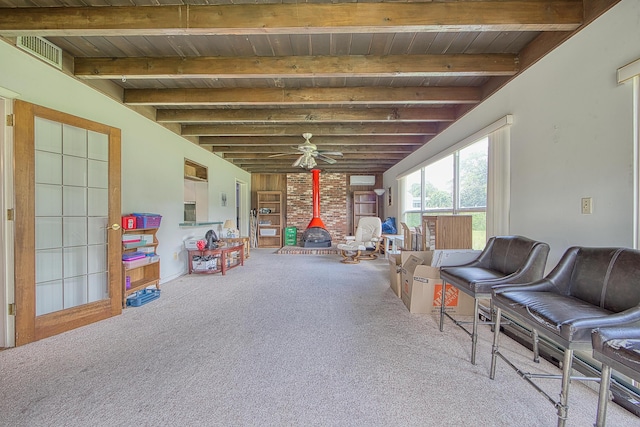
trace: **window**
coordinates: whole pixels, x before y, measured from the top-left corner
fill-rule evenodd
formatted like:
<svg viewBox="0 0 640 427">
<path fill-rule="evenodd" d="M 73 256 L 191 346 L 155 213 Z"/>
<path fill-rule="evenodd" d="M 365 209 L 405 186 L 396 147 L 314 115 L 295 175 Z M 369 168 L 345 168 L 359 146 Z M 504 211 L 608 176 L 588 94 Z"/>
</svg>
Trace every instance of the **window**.
<svg viewBox="0 0 640 427">
<path fill-rule="evenodd" d="M 402 214 L 404 222 L 410 227 L 420 226 L 422 216 L 426 214 L 448 215 L 461 214 L 471 215 L 473 224 L 473 249 L 483 249 L 486 243 L 487 178 L 488 164 L 488 138 L 485 137 L 404 177 L 402 184 L 404 190 L 402 196 L 403 210 Z"/>
</svg>

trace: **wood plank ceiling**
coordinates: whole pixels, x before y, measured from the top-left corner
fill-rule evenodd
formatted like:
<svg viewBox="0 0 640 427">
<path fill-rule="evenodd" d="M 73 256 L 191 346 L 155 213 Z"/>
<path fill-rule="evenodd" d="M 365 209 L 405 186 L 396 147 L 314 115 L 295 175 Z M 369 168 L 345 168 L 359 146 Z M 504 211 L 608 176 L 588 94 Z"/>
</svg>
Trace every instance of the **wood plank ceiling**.
<svg viewBox="0 0 640 427">
<path fill-rule="evenodd" d="M 108 80 L 121 88 L 123 104 L 152 107 L 157 121 L 251 173 L 280 173 L 301 171 L 291 165 L 298 157 L 295 147 L 304 142 L 302 134 L 308 131 L 319 150 L 343 152 L 334 165 L 318 160 L 321 170 L 351 173 L 381 173 L 416 150 L 500 87 L 619 0 L 542 0 L 358 1 L 324 0 L 313 1 L 233 0 L 0 0 L 0 36 L 13 43 L 16 36 L 35 35 L 45 37 L 73 58 L 72 74 L 90 84 L 96 79 Z M 286 156 L 268 157 L 280 153 L 294 153 Z"/>
</svg>

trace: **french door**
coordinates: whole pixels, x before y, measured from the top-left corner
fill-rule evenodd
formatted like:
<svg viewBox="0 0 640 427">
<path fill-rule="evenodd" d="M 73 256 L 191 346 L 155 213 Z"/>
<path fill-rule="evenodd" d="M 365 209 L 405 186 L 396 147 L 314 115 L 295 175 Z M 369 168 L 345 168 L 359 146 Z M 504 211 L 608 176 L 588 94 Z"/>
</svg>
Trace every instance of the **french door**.
<svg viewBox="0 0 640 427">
<path fill-rule="evenodd" d="M 47 337 L 121 313 L 121 243 L 119 227 L 120 214 L 120 130 L 115 128 L 21 101 L 16 101 L 14 106 L 15 212 L 15 289 L 16 311 L 16 345 L 21 345 Z"/>
</svg>

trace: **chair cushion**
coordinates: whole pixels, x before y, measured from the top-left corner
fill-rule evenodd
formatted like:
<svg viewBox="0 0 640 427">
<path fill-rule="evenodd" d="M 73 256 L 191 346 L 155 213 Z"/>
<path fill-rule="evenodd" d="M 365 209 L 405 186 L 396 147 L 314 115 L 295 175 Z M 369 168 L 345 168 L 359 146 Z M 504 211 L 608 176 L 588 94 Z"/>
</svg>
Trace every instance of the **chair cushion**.
<svg viewBox="0 0 640 427">
<path fill-rule="evenodd" d="M 460 288 L 464 288 L 475 293 L 491 293 L 492 287 L 496 284 L 492 281 L 504 277 L 502 273 L 489 269 L 477 267 L 449 267 L 441 270 L 441 278 L 448 283 Z M 491 280 L 488 285 L 482 281 L 488 281 Z"/>
<path fill-rule="evenodd" d="M 616 312 L 621 312 L 640 303 L 640 295 L 638 291 L 640 284 L 640 252 L 636 250 L 616 248 L 581 248 L 576 258 L 570 283 L 569 294 L 595 305 L 601 306 Z"/>
<path fill-rule="evenodd" d="M 573 322 L 587 318 L 604 318 L 612 313 L 611 311 L 598 307 L 574 297 L 562 295 L 552 292 L 544 292 L 511 290 L 503 293 L 497 293 L 493 295 L 494 304 L 503 305 L 539 329 L 548 331 L 568 341 L 584 343 L 591 343 L 591 333 L 593 326 L 581 328 L 576 328 Z"/>
<path fill-rule="evenodd" d="M 621 327 L 615 328 L 597 328 L 592 334 L 593 354 L 596 359 L 613 365 L 614 369 L 621 369 L 614 364 L 618 363 L 633 372 L 625 371 L 625 374 L 631 376 L 636 380 L 640 380 L 640 327 Z"/>
<path fill-rule="evenodd" d="M 376 217 L 361 217 L 358 222 L 355 235 L 355 241 L 365 242 L 370 241 L 374 238 L 380 238 L 382 233 L 382 227 L 380 218 Z"/>
<path fill-rule="evenodd" d="M 602 353 L 612 359 L 624 364 L 625 365 L 636 371 L 640 374 L 640 339 L 614 339 L 606 342 L 602 349 Z"/>
<path fill-rule="evenodd" d="M 533 249 L 539 242 L 520 236 L 501 236 L 495 238 L 490 255 L 488 259 L 489 263 L 486 267 L 501 273 L 505 276 L 513 273 L 524 266 L 530 256 Z M 543 261 L 543 267 L 546 260 L 546 256 Z M 543 275 L 541 271 L 540 277 Z"/>
</svg>

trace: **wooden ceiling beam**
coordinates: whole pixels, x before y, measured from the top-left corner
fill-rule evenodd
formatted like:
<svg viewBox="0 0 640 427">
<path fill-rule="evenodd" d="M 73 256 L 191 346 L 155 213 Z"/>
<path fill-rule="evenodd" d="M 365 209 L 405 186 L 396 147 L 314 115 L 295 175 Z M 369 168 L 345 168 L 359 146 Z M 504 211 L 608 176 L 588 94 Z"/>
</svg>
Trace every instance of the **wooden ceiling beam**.
<svg viewBox="0 0 640 427">
<path fill-rule="evenodd" d="M 371 151 L 366 153 L 343 153 L 343 156 L 328 155 L 328 157 L 334 158 L 339 161 L 351 160 L 355 161 L 372 159 L 377 160 L 392 160 L 395 162 L 406 157 L 409 153 L 400 153 L 378 152 Z M 223 158 L 228 159 L 243 160 L 241 161 L 250 160 L 271 161 L 281 159 L 285 162 L 292 162 L 303 153 L 298 152 L 284 155 L 277 157 L 268 157 L 272 154 L 264 153 L 224 153 Z M 277 155 L 281 153 L 273 153 Z M 326 150 L 320 150 L 321 152 Z"/>
<path fill-rule="evenodd" d="M 156 121 L 162 123 L 290 123 L 294 122 L 311 123 L 386 122 L 452 122 L 457 118 L 454 107 L 433 107 L 427 108 L 318 108 L 250 109 L 157 109 L 156 114 Z"/>
<path fill-rule="evenodd" d="M 345 145 L 360 146 L 420 146 L 433 137 L 418 135 L 336 135 L 325 136 L 319 135 L 313 137 L 314 144 L 321 146 L 341 146 Z M 201 146 L 229 146 L 233 147 L 244 146 L 263 146 L 267 145 L 276 147 L 279 146 L 297 146 L 301 144 L 302 138 L 297 136 L 253 136 L 249 137 L 235 136 L 202 136 L 198 138 Z"/>
<path fill-rule="evenodd" d="M 326 125 L 310 124 L 278 125 L 250 125 L 246 126 L 234 125 L 183 125 L 181 135 L 186 136 L 221 135 L 234 136 L 269 135 L 273 136 L 280 135 L 300 135 L 305 132 L 310 132 L 314 134 L 331 135 L 425 135 L 434 135 L 438 132 L 437 125 L 433 123 L 387 124 L 383 123 L 355 124 L 339 124 Z"/>
<path fill-rule="evenodd" d="M 266 159 L 226 159 L 239 167 L 250 166 L 275 166 L 286 167 L 292 165 L 296 159 L 294 158 L 282 160 Z M 362 166 L 364 165 L 389 167 L 397 163 L 398 159 L 389 159 L 391 160 L 380 159 L 345 160 L 338 158 L 333 158 L 337 161 L 333 165 L 339 164 L 344 167 L 349 166 Z M 316 159 L 317 165 L 332 165 L 320 159 Z"/>
<path fill-rule="evenodd" d="M 52 36 L 67 36 L 194 35 L 363 33 L 470 31 L 573 31 L 583 22 L 583 2 L 567 0 L 511 1 L 480 1 L 469 0 L 452 2 L 314 4 L 310 3 L 280 4 L 194 5 L 96 7 L 0 8 L 0 34 L 7 36 L 31 35 Z"/>
<path fill-rule="evenodd" d="M 364 163 L 360 165 L 341 165 L 337 163 L 332 165 L 324 163 L 319 165 L 316 168 L 326 172 L 361 174 L 383 173 L 391 167 L 384 165 L 378 165 L 374 163 Z M 288 166 L 251 165 L 240 166 L 235 165 L 240 167 L 244 170 L 251 173 L 309 173 L 309 171 L 299 167 L 295 168 L 290 165 Z"/>
<path fill-rule="evenodd" d="M 328 136 L 318 135 L 314 135 L 312 138 L 313 143 L 319 146 L 340 146 L 344 145 L 371 146 L 377 145 L 390 146 L 421 146 L 431 138 L 431 136 L 411 135 L 368 135 L 364 136 L 352 135 L 347 136 L 335 135 Z M 199 145 L 217 147 L 215 146 L 228 147 L 251 146 L 259 147 L 298 146 L 304 141 L 301 135 L 296 136 L 252 136 L 248 137 L 238 136 L 199 136 Z"/>
<path fill-rule="evenodd" d="M 288 88 L 248 88 L 216 89 L 193 88 L 181 89 L 126 89 L 123 102 L 130 105 L 152 105 L 156 106 L 185 105 L 202 106 L 206 105 L 231 106 L 242 105 L 246 106 L 277 105 L 288 106 L 319 105 L 414 104 L 418 105 L 435 104 L 478 104 L 481 100 L 481 89 L 474 87 L 452 87 L 376 87 Z"/>
<path fill-rule="evenodd" d="M 423 145 L 408 146 L 406 145 L 402 146 L 398 145 L 394 146 L 372 145 L 363 144 L 361 145 L 346 145 L 334 146 L 318 145 L 318 149 L 325 151 L 339 151 L 345 154 L 350 153 L 386 153 L 391 154 L 393 153 L 406 155 L 412 153 L 417 148 Z M 294 146 L 240 146 L 226 147 L 212 146 L 211 151 L 215 153 L 227 154 L 232 155 L 249 153 L 266 155 L 285 152 L 286 151 L 292 151 Z"/>
<path fill-rule="evenodd" d="M 426 77 L 495 76 L 512 76 L 518 72 L 518 57 L 512 54 L 455 54 L 453 55 L 406 55 L 370 56 L 359 55 L 341 56 L 246 57 L 216 57 L 108 58 L 75 58 L 74 73 L 76 77 L 88 79 L 119 79 L 124 76 L 128 79 L 171 79 L 204 78 L 230 79 L 239 78 L 325 78 L 348 77 Z"/>
</svg>

